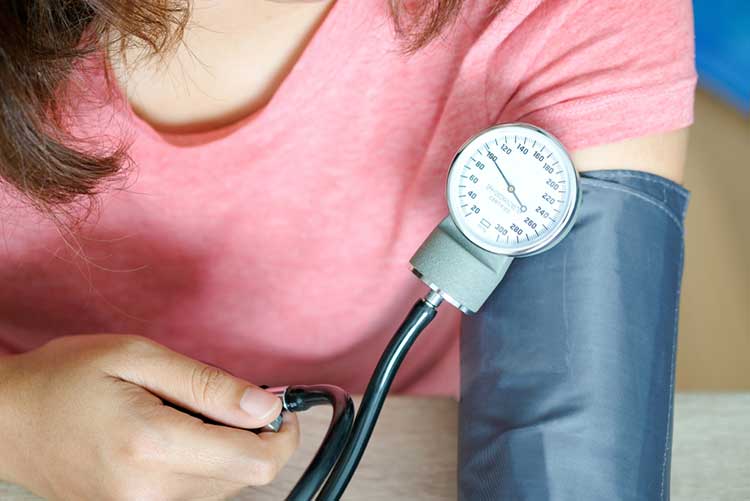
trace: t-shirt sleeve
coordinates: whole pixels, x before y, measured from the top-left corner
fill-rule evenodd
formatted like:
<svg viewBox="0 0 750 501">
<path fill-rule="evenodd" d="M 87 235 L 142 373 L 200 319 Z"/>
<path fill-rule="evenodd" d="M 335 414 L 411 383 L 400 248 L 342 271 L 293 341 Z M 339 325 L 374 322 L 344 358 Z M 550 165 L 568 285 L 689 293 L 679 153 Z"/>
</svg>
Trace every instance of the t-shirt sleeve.
<svg viewBox="0 0 750 501">
<path fill-rule="evenodd" d="M 552 132 L 571 150 L 686 127 L 692 123 L 696 76 L 694 60 L 693 14 L 690 0 L 569 0 L 542 1 L 525 14 L 511 34 L 494 49 L 488 61 L 486 88 L 487 109 L 495 113 L 494 123 L 517 121 L 532 123 Z M 512 68 L 517 78 L 507 79 L 506 67 Z"/>
</svg>

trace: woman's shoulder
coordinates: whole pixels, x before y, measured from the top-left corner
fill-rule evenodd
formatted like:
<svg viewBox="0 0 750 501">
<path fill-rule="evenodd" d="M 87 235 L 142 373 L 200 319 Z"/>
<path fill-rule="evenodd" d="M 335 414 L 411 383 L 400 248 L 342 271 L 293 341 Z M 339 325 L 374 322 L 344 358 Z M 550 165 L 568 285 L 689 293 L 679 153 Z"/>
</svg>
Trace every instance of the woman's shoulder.
<svg viewBox="0 0 750 501">
<path fill-rule="evenodd" d="M 634 0 L 627 2 L 615 0 L 509 0 L 490 23 L 482 36 L 487 47 L 486 64 L 488 107 L 496 112 L 495 121 L 521 120 L 533 121 L 559 135 L 571 149 L 684 127 L 692 121 L 693 96 L 696 79 L 694 60 L 692 5 L 689 0 Z"/>
</svg>

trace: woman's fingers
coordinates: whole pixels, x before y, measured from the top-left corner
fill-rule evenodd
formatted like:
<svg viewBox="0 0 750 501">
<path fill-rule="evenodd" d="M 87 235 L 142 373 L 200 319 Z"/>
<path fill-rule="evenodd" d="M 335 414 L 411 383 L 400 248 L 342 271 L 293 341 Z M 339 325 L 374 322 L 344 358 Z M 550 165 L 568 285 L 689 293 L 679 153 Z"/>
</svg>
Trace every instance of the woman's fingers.
<svg viewBox="0 0 750 501">
<path fill-rule="evenodd" d="M 143 338 L 128 336 L 125 341 L 125 349 L 121 350 L 123 360 L 110 370 L 110 374 L 144 388 L 164 399 L 217 421 L 241 428 L 259 428 L 268 424 L 278 416 L 282 409 L 280 399 L 267 391 L 231 375 L 221 369 L 196 361 Z"/>
<path fill-rule="evenodd" d="M 207 372 L 206 366 L 139 338 L 130 336 L 91 335 L 61 338 L 13 359 L 10 375 L 3 380 L 3 392 L 2 419 L 12 433 L 0 433 L 0 463 L 9 479 L 22 484 L 47 499 L 127 499 L 144 500 L 224 499 L 244 486 L 269 483 L 288 460 L 297 443 L 297 421 L 291 414 L 278 434 L 259 434 L 225 426 L 209 425 L 186 413 L 164 404 L 165 399 L 218 420 L 241 426 L 257 426 L 265 421 L 244 412 L 239 404 L 246 389 L 257 389 L 248 383 L 220 372 Z M 274 401 L 267 406 L 276 413 L 277 398 L 267 394 Z"/>
<path fill-rule="evenodd" d="M 299 429 L 296 415 L 284 412 L 284 422 L 279 432 L 269 432 L 258 434 L 245 430 L 225 426 L 206 424 L 171 407 L 162 406 L 148 417 L 155 442 L 145 446 L 157 455 L 156 459 L 173 471 L 184 474 L 215 479 L 219 481 L 245 485 L 264 485 L 272 481 L 294 452 L 299 442 Z"/>
</svg>

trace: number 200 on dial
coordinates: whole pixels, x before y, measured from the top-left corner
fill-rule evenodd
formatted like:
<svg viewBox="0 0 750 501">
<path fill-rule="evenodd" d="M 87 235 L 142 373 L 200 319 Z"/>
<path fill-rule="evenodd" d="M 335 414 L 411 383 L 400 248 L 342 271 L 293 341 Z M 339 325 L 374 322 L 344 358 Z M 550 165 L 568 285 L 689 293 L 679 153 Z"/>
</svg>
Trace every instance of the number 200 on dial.
<svg viewBox="0 0 750 501">
<path fill-rule="evenodd" d="M 570 228 L 580 199 L 578 175 L 567 152 L 558 140 L 542 129 L 526 124 L 517 123 L 496 126 L 483 131 L 467 141 L 459 150 L 453 160 L 449 173 L 447 187 L 447 199 L 451 215 L 457 227 L 474 244 L 490 252 L 514 256 L 530 255 L 546 250 L 560 241 Z"/>
</svg>

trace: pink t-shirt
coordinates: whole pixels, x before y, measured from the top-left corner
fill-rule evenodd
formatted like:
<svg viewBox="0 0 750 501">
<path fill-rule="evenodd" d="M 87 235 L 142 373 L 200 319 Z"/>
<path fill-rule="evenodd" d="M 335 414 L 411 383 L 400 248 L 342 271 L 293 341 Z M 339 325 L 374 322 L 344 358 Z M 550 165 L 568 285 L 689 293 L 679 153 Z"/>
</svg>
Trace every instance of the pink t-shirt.
<svg viewBox="0 0 750 501">
<path fill-rule="evenodd" d="M 486 14 L 493 1 L 468 0 L 456 24 L 431 45 L 412 56 L 402 54 L 382 0 L 338 0 L 296 63 L 267 106 L 237 123 L 208 133 L 168 136 L 156 132 L 124 106 L 121 95 L 105 108 L 91 108 L 78 119 L 77 127 L 92 134 L 129 134 L 134 167 L 122 189 L 105 191 L 97 215 L 73 236 L 59 233 L 53 224 L 9 196 L 3 197 L 0 256 L 0 353 L 23 352 L 64 334 L 112 332 L 142 334 L 187 355 L 222 367 L 257 384 L 332 383 L 361 393 L 385 344 L 414 301 L 427 290 L 410 272 L 408 260 L 433 227 L 447 214 L 444 185 L 451 156 L 468 137 L 495 123 L 525 120 L 555 133 L 570 150 L 690 125 L 695 81 L 690 0 L 513 0 L 492 20 Z M 446 304 L 407 358 L 393 389 L 402 392 L 455 395 L 458 389 L 458 312 Z M 91 75 L 89 92 L 96 94 L 105 88 L 100 76 Z"/>
</svg>

